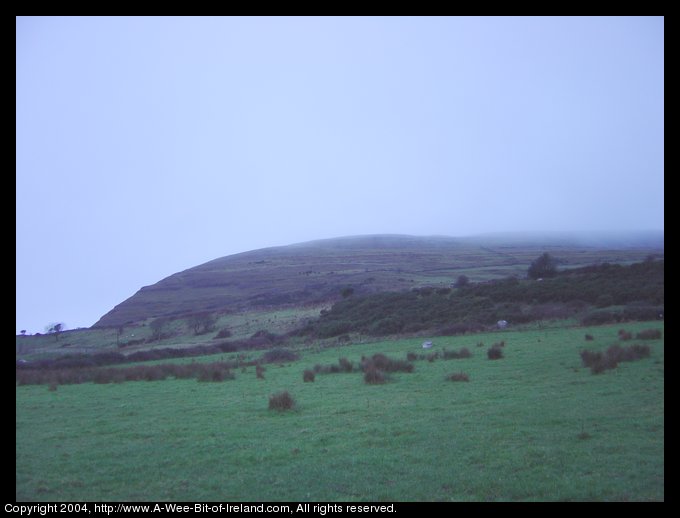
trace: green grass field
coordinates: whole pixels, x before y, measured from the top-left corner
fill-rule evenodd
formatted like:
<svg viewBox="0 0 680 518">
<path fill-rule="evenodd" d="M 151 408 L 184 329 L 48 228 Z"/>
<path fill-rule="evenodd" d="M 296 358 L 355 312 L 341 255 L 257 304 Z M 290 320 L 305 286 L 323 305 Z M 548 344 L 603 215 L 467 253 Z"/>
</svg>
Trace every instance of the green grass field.
<svg viewBox="0 0 680 518">
<path fill-rule="evenodd" d="M 617 341 L 617 330 L 622 327 L 634 333 L 642 329 L 662 329 L 664 323 L 652 322 L 585 328 L 530 329 L 434 339 L 433 351 L 469 347 L 473 358 L 456 360 L 416 361 L 414 373 L 395 373 L 385 385 L 366 385 L 360 372 L 318 375 L 314 383 L 302 383 L 302 370 L 345 357 L 357 364 L 362 356 L 380 352 L 403 360 L 408 352 L 423 353 L 420 338 L 305 351 L 299 361 L 283 365 L 268 364 L 264 380 L 256 378 L 254 368 L 235 372 L 236 380 L 205 384 L 193 380 L 67 385 L 50 392 L 47 386 L 16 386 L 16 498 L 20 501 L 114 501 L 118 500 L 185 501 L 415 501 L 664 500 L 664 340 L 648 340 L 652 356 L 595 376 L 581 365 L 579 351 L 585 348 L 603 350 Z M 294 411 L 279 413 L 267 409 L 269 394 L 287 389 L 298 402 Z M 503 360 L 487 360 L 486 348 L 501 339 L 506 341 Z M 446 375 L 461 371 L 469 374 L 470 382 L 446 382 Z M 595 341 L 584 342 L 584 333 L 593 334 Z"/>
</svg>

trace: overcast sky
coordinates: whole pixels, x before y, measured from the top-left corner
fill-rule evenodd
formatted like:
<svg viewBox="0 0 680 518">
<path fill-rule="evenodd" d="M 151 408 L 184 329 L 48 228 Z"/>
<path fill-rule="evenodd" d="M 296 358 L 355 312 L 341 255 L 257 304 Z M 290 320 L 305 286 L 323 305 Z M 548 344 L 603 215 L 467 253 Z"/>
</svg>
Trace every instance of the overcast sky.
<svg viewBox="0 0 680 518">
<path fill-rule="evenodd" d="M 19 18 L 16 26 L 16 327 L 34 333 L 53 321 L 64 321 L 67 328 L 86 327 L 139 289 L 173 273 L 222 256 L 258 248 L 344 235 L 387 233 L 460 236 L 495 231 L 664 229 L 664 18 Z"/>
</svg>

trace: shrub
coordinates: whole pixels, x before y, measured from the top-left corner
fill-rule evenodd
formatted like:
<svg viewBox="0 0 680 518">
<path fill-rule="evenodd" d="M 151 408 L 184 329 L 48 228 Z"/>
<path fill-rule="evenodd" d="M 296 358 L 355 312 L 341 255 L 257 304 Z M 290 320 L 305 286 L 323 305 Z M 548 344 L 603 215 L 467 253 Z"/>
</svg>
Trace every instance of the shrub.
<svg viewBox="0 0 680 518">
<path fill-rule="evenodd" d="M 584 326 L 599 325 L 607 323 L 616 322 L 620 320 L 620 315 L 610 311 L 592 311 L 584 316 L 581 320 L 581 324 Z"/>
<path fill-rule="evenodd" d="M 339 359 L 339 363 L 340 369 L 344 372 L 352 372 L 353 368 L 353 366 L 352 362 L 348 360 L 349 359 L 343 357 Z"/>
<path fill-rule="evenodd" d="M 365 372 L 372 369 L 387 372 L 412 372 L 414 368 L 413 364 L 406 360 L 392 359 L 381 353 L 376 353 L 370 359 L 362 358 L 362 362 L 361 367 Z"/>
<path fill-rule="evenodd" d="M 497 344 L 495 344 L 487 350 L 487 353 L 488 359 L 493 360 L 499 359 L 503 358 L 503 351 L 501 347 Z"/>
<path fill-rule="evenodd" d="M 660 339 L 662 336 L 660 329 L 648 329 L 639 332 L 636 334 L 636 338 L 645 340 L 656 339 Z"/>
<path fill-rule="evenodd" d="M 220 364 L 205 364 L 198 368 L 198 382 L 221 382 L 227 379 L 234 379 L 235 376 L 229 370 L 229 369 Z"/>
<path fill-rule="evenodd" d="M 374 367 L 370 367 L 365 371 L 364 378 L 364 382 L 367 384 L 382 384 L 386 383 L 387 379 L 384 373 Z"/>
<path fill-rule="evenodd" d="M 619 339 L 624 341 L 632 339 L 632 335 L 631 333 L 624 330 L 625 329 L 621 329 L 618 331 L 618 335 Z"/>
<path fill-rule="evenodd" d="M 444 360 L 453 359 L 459 359 L 470 358 L 472 355 L 471 351 L 467 347 L 463 347 L 458 351 L 449 351 L 445 350 L 442 352 Z"/>
<path fill-rule="evenodd" d="M 232 332 L 227 328 L 223 328 L 216 334 L 215 339 L 219 339 L 228 338 L 232 336 Z"/>
<path fill-rule="evenodd" d="M 283 391 L 270 395 L 268 408 L 271 410 L 275 410 L 281 412 L 287 410 L 291 410 L 295 406 L 295 402 L 292 396 L 287 391 Z"/>
<path fill-rule="evenodd" d="M 264 379 L 264 376 L 265 368 L 260 365 L 256 365 L 256 377 L 259 379 Z"/>
<path fill-rule="evenodd" d="M 468 374 L 461 372 L 457 373 L 455 373 L 448 376 L 447 377 L 446 379 L 450 381 L 457 382 L 461 381 L 468 382 L 469 378 Z"/>
<path fill-rule="evenodd" d="M 315 374 L 313 370 L 307 369 L 303 371 L 303 381 L 306 382 L 314 382 L 315 380 Z"/>
<path fill-rule="evenodd" d="M 586 350 L 581 351 L 580 355 L 584 366 L 589 367 L 593 374 L 598 374 L 610 369 L 616 368 L 620 362 L 635 361 L 644 358 L 649 357 L 651 348 L 647 345 L 635 345 L 624 347 L 617 344 L 608 348 L 604 353 Z"/>
<path fill-rule="evenodd" d="M 283 348 L 276 348 L 278 349 L 273 349 L 263 354 L 263 361 L 266 363 L 287 362 L 299 360 L 299 355 L 295 352 L 289 349 Z"/>
</svg>

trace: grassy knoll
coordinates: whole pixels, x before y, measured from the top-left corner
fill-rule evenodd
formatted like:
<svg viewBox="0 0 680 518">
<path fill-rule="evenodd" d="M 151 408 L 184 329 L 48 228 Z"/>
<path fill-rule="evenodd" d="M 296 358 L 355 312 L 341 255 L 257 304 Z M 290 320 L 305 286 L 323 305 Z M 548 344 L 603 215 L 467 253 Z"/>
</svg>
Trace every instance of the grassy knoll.
<svg viewBox="0 0 680 518">
<path fill-rule="evenodd" d="M 202 383 L 192 380 L 69 385 L 50 391 L 45 385 L 16 387 L 16 500 L 216 500 L 225 501 L 280 500 L 334 501 L 425 500 L 664 500 L 664 339 L 644 340 L 651 347 L 651 358 L 625 363 L 596 376 L 580 362 L 581 349 L 604 350 L 618 341 L 617 331 L 622 327 L 634 334 L 650 327 L 663 330 L 663 322 L 644 322 L 585 328 L 537 329 L 437 338 L 432 351 L 470 349 L 472 358 L 415 362 L 413 373 L 395 372 L 387 384 L 364 384 L 362 373 L 317 374 L 314 382 L 303 382 L 302 371 L 346 358 L 358 366 L 362 355 L 383 354 L 404 360 L 408 352 L 423 353 L 420 338 L 306 351 L 298 362 L 268 365 L 263 379 L 257 379 L 254 367 L 234 371 L 236 379 L 220 383 Z M 292 411 L 268 411 L 269 395 L 287 389 L 297 402 Z M 503 359 L 488 361 L 486 350 L 504 339 Z M 463 371 L 470 382 L 452 383 L 446 376 Z"/>
</svg>

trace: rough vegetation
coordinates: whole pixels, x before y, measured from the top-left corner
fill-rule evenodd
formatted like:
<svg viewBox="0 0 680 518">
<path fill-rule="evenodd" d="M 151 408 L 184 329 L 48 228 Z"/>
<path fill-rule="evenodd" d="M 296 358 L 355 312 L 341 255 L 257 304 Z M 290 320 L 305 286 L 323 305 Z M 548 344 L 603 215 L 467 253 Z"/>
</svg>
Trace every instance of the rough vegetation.
<svg viewBox="0 0 680 518">
<path fill-rule="evenodd" d="M 324 338 L 352 332 L 376 336 L 431 330 L 440 335 L 452 335 L 481 330 L 503 319 L 515 324 L 554 318 L 566 318 L 581 314 L 583 325 L 589 325 L 630 320 L 645 320 L 657 318 L 663 313 L 664 293 L 664 261 L 649 261 L 628 266 L 606 264 L 563 271 L 551 278 L 540 281 L 509 279 L 467 285 L 462 289 L 450 292 L 440 292 L 429 289 L 416 289 L 406 292 L 388 292 L 350 298 L 337 302 L 333 307 L 303 329 L 300 333 Z M 589 310 L 601 301 L 603 295 L 608 295 L 611 305 L 624 306 L 623 310 Z"/>
</svg>

